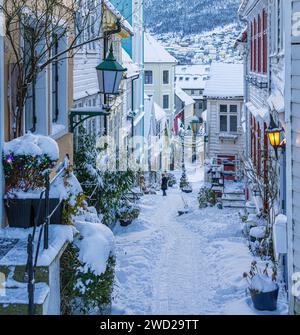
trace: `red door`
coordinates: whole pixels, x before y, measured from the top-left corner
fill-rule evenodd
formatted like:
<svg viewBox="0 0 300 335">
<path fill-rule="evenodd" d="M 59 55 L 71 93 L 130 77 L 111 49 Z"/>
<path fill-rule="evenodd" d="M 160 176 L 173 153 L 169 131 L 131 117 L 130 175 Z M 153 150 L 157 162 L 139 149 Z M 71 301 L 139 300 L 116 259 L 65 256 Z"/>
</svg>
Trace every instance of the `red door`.
<svg viewBox="0 0 300 335">
<path fill-rule="evenodd" d="M 235 180 L 236 165 L 235 163 L 236 157 L 231 155 L 218 155 L 218 164 L 223 164 L 224 166 L 224 176 L 225 180 Z"/>
</svg>

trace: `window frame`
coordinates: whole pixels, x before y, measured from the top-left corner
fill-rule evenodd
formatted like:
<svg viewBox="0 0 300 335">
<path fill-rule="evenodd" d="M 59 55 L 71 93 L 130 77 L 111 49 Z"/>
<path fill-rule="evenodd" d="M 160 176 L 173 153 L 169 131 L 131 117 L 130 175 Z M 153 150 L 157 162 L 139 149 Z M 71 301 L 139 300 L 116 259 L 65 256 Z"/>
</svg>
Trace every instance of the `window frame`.
<svg viewBox="0 0 300 335">
<path fill-rule="evenodd" d="M 234 103 L 231 102 L 227 103 L 220 103 L 218 107 L 218 111 L 219 113 L 218 117 L 219 127 L 219 132 L 222 133 L 236 134 L 238 133 L 239 123 L 239 114 L 240 112 L 238 103 Z M 226 117 L 226 131 L 221 129 L 221 118 L 224 118 L 222 117 Z M 232 117 L 236 117 L 236 130 L 231 130 L 232 123 L 231 121 Z M 231 106 L 235 106 L 237 111 L 233 112 L 231 110 Z M 226 113 L 225 111 L 221 111 L 221 106 L 226 106 Z"/>
<path fill-rule="evenodd" d="M 153 85 L 154 83 L 154 81 L 153 70 L 145 70 L 144 77 L 144 81 L 145 85 Z M 149 76 L 147 76 L 147 73 L 151 73 L 151 84 L 150 82 L 146 82 L 146 78 L 149 78 Z"/>
<path fill-rule="evenodd" d="M 163 99 L 163 103 L 162 106 L 163 104 L 163 109 L 170 109 L 170 95 L 168 94 L 163 94 L 162 99 L 163 97 L 162 101 Z M 165 99 L 164 101 L 165 97 L 167 97 L 168 101 L 168 107 L 165 107 Z"/>
<path fill-rule="evenodd" d="M 162 78 L 163 80 L 163 85 L 169 85 L 170 83 L 170 71 L 168 70 L 163 70 L 163 74 Z M 165 82 L 165 75 L 167 72 L 167 82 Z"/>
</svg>

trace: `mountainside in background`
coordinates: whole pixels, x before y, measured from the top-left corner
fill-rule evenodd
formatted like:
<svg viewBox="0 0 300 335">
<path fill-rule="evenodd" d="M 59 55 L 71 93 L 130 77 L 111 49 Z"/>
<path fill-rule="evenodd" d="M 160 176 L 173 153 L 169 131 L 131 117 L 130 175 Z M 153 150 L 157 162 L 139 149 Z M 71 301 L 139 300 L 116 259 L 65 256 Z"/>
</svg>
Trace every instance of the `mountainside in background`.
<svg viewBox="0 0 300 335">
<path fill-rule="evenodd" d="M 212 30 L 217 27 L 224 26 L 229 24 L 238 23 L 237 11 L 241 1 L 239 0 L 156 0 L 145 0 L 145 22 L 148 29 L 155 34 L 160 34 L 172 32 L 176 33 L 180 33 L 184 35 L 198 33 Z"/>
</svg>

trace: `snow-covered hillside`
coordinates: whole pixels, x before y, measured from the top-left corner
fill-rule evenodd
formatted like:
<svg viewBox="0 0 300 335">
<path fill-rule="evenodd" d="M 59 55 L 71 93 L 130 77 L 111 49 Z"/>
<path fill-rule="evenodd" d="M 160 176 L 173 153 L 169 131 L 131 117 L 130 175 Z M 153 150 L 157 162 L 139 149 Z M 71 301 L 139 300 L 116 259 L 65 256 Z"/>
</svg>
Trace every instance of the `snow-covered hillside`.
<svg viewBox="0 0 300 335">
<path fill-rule="evenodd" d="M 145 21 L 146 25 L 153 33 L 158 34 L 172 32 L 185 34 L 200 33 L 204 31 L 208 31 L 220 26 L 224 26 L 229 24 L 238 22 L 237 11 L 241 0 L 172 0 L 145 0 Z"/>
</svg>

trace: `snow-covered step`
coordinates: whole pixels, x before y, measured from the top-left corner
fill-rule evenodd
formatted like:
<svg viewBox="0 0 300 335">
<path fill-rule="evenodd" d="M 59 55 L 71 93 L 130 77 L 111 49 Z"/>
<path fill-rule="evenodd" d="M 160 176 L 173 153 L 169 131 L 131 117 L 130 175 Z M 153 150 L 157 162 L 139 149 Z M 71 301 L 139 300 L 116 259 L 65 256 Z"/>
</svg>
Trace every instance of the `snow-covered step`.
<svg viewBox="0 0 300 335">
<path fill-rule="evenodd" d="M 28 296 L 27 285 L 19 283 L 18 286 L 10 287 L 3 289 L 0 296 L 0 315 L 28 315 Z M 38 283 L 35 285 L 34 296 L 34 306 L 36 315 L 43 315 L 47 314 L 49 296 L 50 290 L 48 285 L 44 283 Z"/>
<path fill-rule="evenodd" d="M 223 207 L 224 208 L 231 208 L 242 209 L 246 206 L 245 205 L 244 201 L 234 201 L 236 202 L 228 201 L 222 201 Z"/>
<path fill-rule="evenodd" d="M 222 200 L 235 201 L 245 201 L 245 194 L 243 193 L 224 193 L 222 197 Z"/>
</svg>

